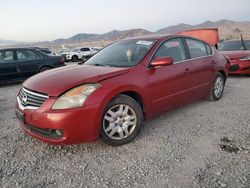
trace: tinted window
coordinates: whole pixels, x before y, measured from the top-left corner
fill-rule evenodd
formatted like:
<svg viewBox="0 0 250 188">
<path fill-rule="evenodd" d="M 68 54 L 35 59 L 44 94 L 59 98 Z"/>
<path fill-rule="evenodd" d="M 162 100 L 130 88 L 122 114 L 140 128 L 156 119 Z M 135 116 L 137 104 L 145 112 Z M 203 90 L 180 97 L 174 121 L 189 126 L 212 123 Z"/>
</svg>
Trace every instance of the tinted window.
<svg viewBox="0 0 250 188">
<path fill-rule="evenodd" d="M 176 62 L 181 61 L 186 59 L 185 52 L 182 40 L 179 38 L 174 38 L 176 39 L 171 39 L 162 44 L 159 48 L 154 55 L 153 59 L 155 59 L 161 57 L 172 57 L 175 63 Z"/>
<path fill-rule="evenodd" d="M 91 50 L 88 48 L 81 48 L 81 51 L 86 51 L 84 52 L 89 51 Z"/>
<path fill-rule="evenodd" d="M 244 49 L 242 45 L 242 42 L 239 40 L 235 41 L 225 41 L 219 44 L 218 46 L 218 50 L 223 51 L 231 51 L 242 50 Z"/>
<path fill-rule="evenodd" d="M 30 50 L 16 50 L 17 58 L 19 60 L 30 60 L 39 59 L 39 56 L 34 52 Z"/>
<path fill-rule="evenodd" d="M 191 57 L 191 58 L 195 58 L 205 56 L 207 56 L 207 50 L 205 46 L 205 42 L 204 44 L 203 42 L 191 39 L 186 39 L 186 40 L 188 47 Z"/>
<path fill-rule="evenodd" d="M 14 60 L 14 52 L 11 50 L 8 50 L 4 51 L 0 51 L 0 63 L 2 63 L 9 62 Z"/>
</svg>

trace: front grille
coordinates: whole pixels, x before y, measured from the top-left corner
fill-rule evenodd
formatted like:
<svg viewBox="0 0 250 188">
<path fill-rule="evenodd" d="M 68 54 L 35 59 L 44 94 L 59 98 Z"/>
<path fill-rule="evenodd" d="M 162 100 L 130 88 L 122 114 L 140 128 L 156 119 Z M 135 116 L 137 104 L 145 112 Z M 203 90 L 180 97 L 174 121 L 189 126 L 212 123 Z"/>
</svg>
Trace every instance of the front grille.
<svg viewBox="0 0 250 188">
<path fill-rule="evenodd" d="M 18 102 L 20 107 L 23 107 L 25 109 L 36 109 L 40 108 L 45 101 L 45 100 L 49 98 L 48 96 L 40 93 L 34 92 L 24 88 L 22 88 L 19 93 L 17 99 L 18 97 Z"/>
</svg>

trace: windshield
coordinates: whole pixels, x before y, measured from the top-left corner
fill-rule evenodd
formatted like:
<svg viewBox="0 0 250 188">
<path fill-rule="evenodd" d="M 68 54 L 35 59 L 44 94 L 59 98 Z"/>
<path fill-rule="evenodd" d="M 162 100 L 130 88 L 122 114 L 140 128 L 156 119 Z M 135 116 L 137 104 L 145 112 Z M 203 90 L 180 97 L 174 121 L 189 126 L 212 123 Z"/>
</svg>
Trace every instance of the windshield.
<svg viewBox="0 0 250 188">
<path fill-rule="evenodd" d="M 218 45 L 218 50 L 223 51 L 233 51 L 240 50 L 244 50 L 242 43 L 240 40 L 236 40 L 238 41 L 227 41 L 223 42 Z"/>
<path fill-rule="evenodd" d="M 250 50 L 250 40 L 244 40 L 244 44 L 247 50 Z"/>
<path fill-rule="evenodd" d="M 148 40 L 130 39 L 132 40 L 127 40 L 118 42 L 108 46 L 95 55 L 86 62 L 85 64 L 98 66 L 103 66 L 122 67 L 130 67 L 134 66 L 142 61 L 142 60 L 155 43 L 155 40 L 150 39 Z"/>
<path fill-rule="evenodd" d="M 72 52 L 76 52 L 80 50 L 79 48 L 76 48 L 72 50 Z"/>
</svg>

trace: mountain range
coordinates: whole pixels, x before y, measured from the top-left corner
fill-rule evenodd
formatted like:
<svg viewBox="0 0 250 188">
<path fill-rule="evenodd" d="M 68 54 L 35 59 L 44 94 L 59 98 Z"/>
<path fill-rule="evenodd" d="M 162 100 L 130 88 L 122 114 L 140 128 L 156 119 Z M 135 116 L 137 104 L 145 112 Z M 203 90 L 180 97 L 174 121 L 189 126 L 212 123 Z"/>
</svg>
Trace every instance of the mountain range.
<svg viewBox="0 0 250 188">
<path fill-rule="evenodd" d="M 0 39 L 0 46 L 5 46 L 14 45 L 23 44 L 23 42 L 14 41 L 12 40 L 8 40 Z"/>
<path fill-rule="evenodd" d="M 94 34 L 80 33 L 73 36 L 69 38 L 61 38 L 51 41 L 46 41 L 33 43 L 30 45 L 43 46 L 51 46 L 66 45 L 73 46 L 87 44 L 93 45 L 96 44 L 100 45 L 100 44 L 104 45 L 111 42 L 125 38 L 143 35 L 156 34 L 172 34 L 181 31 L 200 28 L 218 28 L 219 30 L 220 39 L 230 39 L 239 38 L 240 34 L 250 34 L 250 21 L 240 22 L 228 20 L 220 20 L 215 22 L 209 21 L 196 25 L 193 25 L 181 23 L 181 24 L 169 26 L 158 30 L 159 31 L 153 32 L 143 29 L 134 29 L 126 30 L 118 31 L 120 30 L 115 30 L 102 34 Z M 0 40 L 0 45 L 11 45 L 20 44 L 20 42 L 11 41 L 5 40 Z"/>
</svg>

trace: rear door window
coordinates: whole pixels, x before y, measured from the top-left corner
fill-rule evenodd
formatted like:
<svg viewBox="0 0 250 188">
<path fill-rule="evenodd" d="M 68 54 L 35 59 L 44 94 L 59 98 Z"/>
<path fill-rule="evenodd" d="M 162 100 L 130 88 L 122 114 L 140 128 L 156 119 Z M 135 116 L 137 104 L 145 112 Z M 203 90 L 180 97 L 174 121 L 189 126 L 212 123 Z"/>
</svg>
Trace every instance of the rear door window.
<svg viewBox="0 0 250 188">
<path fill-rule="evenodd" d="M 33 60 L 40 59 L 40 56 L 31 50 L 16 50 L 17 60 Z"/>
<path fill-rule="evenodd" d="M 202 42 L 197 40 L 191 39 L 186 39 L 186 41 L 190 54 L 191 58 L 196 58 L 206 56 L 208 55 L 206 45 L 205 47 L 205 43 Z"/>
<path fill-rule="evenodd" d="M 0 63 L 4 63 L 13 61 L 14 59 L 14 51 L 12 50 L 7 50 L 3 51 L 0 51 Z"/>
<path fill-rule="evenodd" d="M 186 56 L 183 43 L 181 38 L 173 38 L 175 39 L 170 39 L 168 40 L 160 46 L 154 55 L 153 59 L 159 58 L 162 57 L 172 57 L 175 63 L 182 61 L 186 59 Z"/>
</svg>

